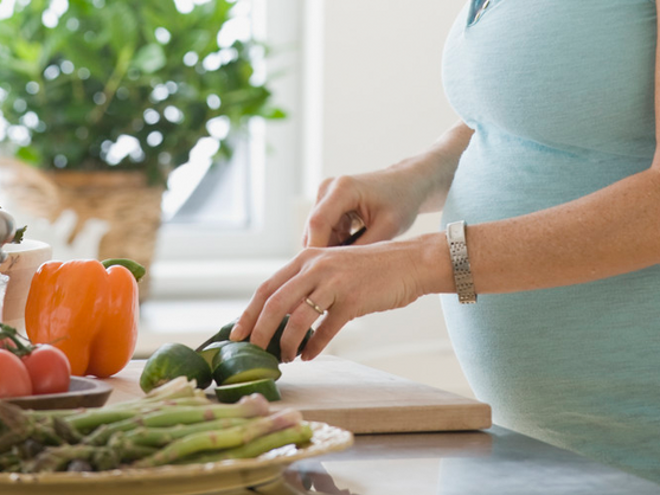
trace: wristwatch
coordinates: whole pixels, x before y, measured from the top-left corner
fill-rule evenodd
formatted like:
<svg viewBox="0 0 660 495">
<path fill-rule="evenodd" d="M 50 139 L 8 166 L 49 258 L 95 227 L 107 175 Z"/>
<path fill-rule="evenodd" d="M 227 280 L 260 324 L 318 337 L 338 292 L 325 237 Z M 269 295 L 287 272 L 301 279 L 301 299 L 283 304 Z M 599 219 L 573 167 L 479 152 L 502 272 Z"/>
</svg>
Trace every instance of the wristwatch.
<svg viewBox="0 0 660 495">
<path fill-rule="evenodd" d="M 474 289 L 474 284 L 469 259 L 465 233 L 466 225 L 466 221 L 457 221 L 447 225 L 446 231 L 456 288 L 460 304 L 473 304 L 477 302 L 477 296 Z"/>
</svg>

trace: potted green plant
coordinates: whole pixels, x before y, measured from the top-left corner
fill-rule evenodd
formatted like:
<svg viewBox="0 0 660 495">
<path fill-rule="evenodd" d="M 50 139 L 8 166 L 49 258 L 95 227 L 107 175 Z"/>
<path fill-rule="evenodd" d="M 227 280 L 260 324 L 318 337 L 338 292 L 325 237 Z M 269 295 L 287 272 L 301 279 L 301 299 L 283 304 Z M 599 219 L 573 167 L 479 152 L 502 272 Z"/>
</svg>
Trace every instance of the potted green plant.
<svg viewBox="0 0 660 495">
<path fill-rule="evenodd" d="M 197 1 L 167 0 L 69 0 L 65 2 L 33 0 L 17 3 L 13 14 L 0 21 L 0 115 L 5 121 L 2 151 L 43 170 L 62 187 L 62 208 L 75 208 L 82 219 L 93 215 L 110 221 L 111 230 L 102 240 L 100 256 L 128 256 L 142 262 L 153 253 L 154 241 L 146 238 L 144 231 L 160 226 L 160 197 L 170 171 L 188 161 L 189 152 L 203 137 L 216 143 L 215 160 L 226 160 L 232 156 L 232 144 L 244 130 L 250 117 L 281 118 L 284 113 L 271 106 L 271 94 L 265 82 L 255 79 L 253 54 L 262 48 L 231 14 L 236 2 L 224 0 Z M 135 235 L 136 249 L 130 250 L 131 235 Z"/>
</svg>

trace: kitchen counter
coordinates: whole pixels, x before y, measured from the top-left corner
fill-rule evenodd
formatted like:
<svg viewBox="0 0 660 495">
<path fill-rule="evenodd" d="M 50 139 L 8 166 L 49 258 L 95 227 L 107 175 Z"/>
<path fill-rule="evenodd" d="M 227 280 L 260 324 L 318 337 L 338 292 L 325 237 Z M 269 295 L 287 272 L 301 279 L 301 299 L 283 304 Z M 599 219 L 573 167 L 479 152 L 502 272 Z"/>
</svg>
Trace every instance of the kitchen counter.
<svg viewBox="0 0 660 495">
<path fill-rule="evenodd" d="M 300 486 L 301 478 L 307 487 L 314 483 L 324 493 L 350 495 L 600 495 L 643 495 L 660 494 L 659 485 L 505 429 L 496 426 L 483 432 L 396 434 L 356 436 L 354 446 L 347 451 L 292 465 L 286 473 L 289 484 Z"/>
<path fill-rule="evenodd" d="M 348 495 L 610 495 L 660 495 L 660 485 L 651 482 L 500 427 L 496 426 L 482 431 L 425 433 L 397 433 L 356 435 L 354 446 L 347 450 L 294 463 L 285 472 L 285 479 L 256 489 L 222 492 L 228 495 L 247 495 L 257 493 L 265 495 L 337 494 Z M 109 380 L 114 388 L 110 402 L 120 402 L 141 395 L 136 379 L 142 364 L 133 362 L 126 370 Z"/>
</svg>

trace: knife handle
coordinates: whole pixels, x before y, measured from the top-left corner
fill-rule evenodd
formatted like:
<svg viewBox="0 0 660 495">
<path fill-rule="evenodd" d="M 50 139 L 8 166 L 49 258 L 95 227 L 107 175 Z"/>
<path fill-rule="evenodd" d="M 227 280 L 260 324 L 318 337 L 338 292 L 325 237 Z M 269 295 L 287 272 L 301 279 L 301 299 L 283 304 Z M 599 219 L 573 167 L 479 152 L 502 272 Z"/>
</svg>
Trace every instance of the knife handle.
<svg viewBox="0 0 660 495">
<path fill-rule="evenodd" d="M 362 226 L 361 228 L 352 234 L 338 245 L 343 246 L 345 246 L 350 245 L 357 241 L 366 231 L 367 230 L 366 226 Z"/>
</svg>

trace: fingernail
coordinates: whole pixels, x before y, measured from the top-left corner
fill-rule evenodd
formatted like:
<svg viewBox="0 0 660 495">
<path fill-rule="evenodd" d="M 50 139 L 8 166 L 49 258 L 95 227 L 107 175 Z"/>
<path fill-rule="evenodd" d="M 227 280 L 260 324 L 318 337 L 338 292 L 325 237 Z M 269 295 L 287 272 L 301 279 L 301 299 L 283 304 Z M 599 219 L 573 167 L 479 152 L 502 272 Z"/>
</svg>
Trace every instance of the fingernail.
<svg viewBox="0 0 660 495">
<path fill-rule="evenodd" d="M 232 329 L 229 336 L 229 339 L 233 341 L 240 340 L 242 337 L 242 327 L 240 327 L 237 323 Z"/>
<path fill-rule="evenodd" d="M 301 356 L 304 361 L 310 361 L 316 358 L 321 353 L 318 351 L 313 351 L 309 350 L 311 351 L 304 352 L 302 356 Z"/>
</svg>

